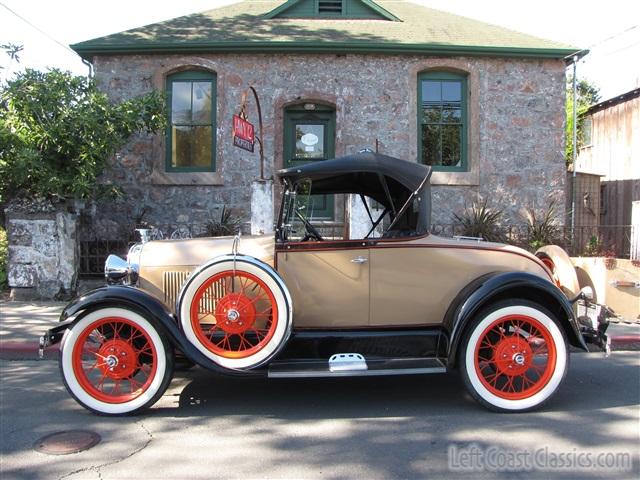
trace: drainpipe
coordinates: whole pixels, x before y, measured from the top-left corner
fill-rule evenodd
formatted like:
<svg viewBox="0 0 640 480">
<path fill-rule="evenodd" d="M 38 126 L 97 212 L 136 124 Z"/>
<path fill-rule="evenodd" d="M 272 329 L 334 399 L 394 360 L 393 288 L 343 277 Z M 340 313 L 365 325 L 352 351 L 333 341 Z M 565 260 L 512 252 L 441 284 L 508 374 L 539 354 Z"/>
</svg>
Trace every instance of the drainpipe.
<svg viewBox="0 0 640 480">
<path fill-rule="evenodd" d="M 577 80 L 576 76 L 578 56 L 577 54 L 573 58 L 573 106 L 572 112 L 573 118 L 572 140 L 573 144 L 572 153 L 572 186 L 571 223 L 571 233 L 572 243 L 575 239 L 576 203 L 576 184 L 577 138 Z"/>
<path fill-rule="evenodd" d="M 89 79 L 93 78 L 93 66 L 90 62 L 85 59 L 81 57 L 81 62 L 87 66 L 89 70 L 88 77 Z"/>
</svg>

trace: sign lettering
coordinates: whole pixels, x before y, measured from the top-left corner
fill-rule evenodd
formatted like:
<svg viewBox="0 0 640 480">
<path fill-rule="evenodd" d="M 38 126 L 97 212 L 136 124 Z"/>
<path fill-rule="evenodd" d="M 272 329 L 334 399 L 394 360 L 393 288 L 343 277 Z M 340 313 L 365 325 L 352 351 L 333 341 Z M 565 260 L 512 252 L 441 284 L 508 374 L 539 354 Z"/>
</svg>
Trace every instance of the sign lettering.
<svg viewBox="0 0 640 480">
<path fill-rule="evenodd" d="M 254 152 L 254 126 L 248 121 L 237 115 L 233 115 L 233 144 L 238 147 L 251 152 Z"/>
</svg>

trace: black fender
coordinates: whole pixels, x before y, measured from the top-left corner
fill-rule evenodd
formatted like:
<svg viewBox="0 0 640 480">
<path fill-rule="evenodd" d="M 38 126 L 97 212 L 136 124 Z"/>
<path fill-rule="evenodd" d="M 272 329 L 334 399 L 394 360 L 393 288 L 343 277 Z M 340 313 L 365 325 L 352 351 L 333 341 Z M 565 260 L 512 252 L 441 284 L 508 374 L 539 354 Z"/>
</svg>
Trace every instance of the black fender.
<svg viewBox="0 0 640 480">
<path fill-rule="evenodd" d="M 259 376 L 264 374 L 257 370 L 231 370 L 219 366 L 206 357 L 185 338 L 174 315 L 156 298 L 134 287 L 114 285 L 109 285 L 89 292 L 77 298 L 64 308 L 59 319 L 67 329 L 71 327 L 82 317 L 82 313 L 104 307 L 128 307 L 140 313 L 151 322 L 158 331 L 166 336 L 174 347 L 180 350 L 188 359 L 204 368 L 226 375 Z"/>
<path fill-rule="evenodd" d="M 571 345 L 583 350 L 588 351 L 585 341 L 580 333 L 580 329 L 571 304 L 562 291 L 555 285 L 541 277 L 525 272 L 492 272 L 476 279 L 464 287 L 448 308 L 443 324 L 444 330 L 448 333 L 447 356 L 447 363 L 449 367 L 455 367 L 457 360 L 457 352 L 467 326 L 479 311 L 486 306 L 494 302 L 510 298 L 520 298 L 530 300 L 542 305 L 556 315 L 565 331 Z"/>
</svg>

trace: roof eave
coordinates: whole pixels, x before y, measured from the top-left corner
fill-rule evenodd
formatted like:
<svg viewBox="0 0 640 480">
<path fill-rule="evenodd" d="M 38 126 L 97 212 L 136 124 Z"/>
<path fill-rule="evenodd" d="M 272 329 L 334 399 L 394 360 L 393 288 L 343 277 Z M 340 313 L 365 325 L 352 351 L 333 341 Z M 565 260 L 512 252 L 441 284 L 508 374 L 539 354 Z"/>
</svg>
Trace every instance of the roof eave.
<svg viewBox="0 0 640 480">
<path fill-rule="evenodd" d="M 479 56 L 563 59 L 572 56 L 581 51 L 575 49 L 553 48 L 475 46 L 440 44 L 369 43 L 361 42 L 275 42 L 271 41 L 259 42 L 190 42 L 186 43 L 174 42 L 155 42 L 128 44 L 92 44 L 80 43 L 71 45 L 71 48 L 87 61 L 93 61 L 93 57 L 101 55 L 122 55 L 176 53 L 335 53 L 346 54 L 350 53 L 398 55 L 405 54 L 424 54 L 438 56 Z"/>
</svg>

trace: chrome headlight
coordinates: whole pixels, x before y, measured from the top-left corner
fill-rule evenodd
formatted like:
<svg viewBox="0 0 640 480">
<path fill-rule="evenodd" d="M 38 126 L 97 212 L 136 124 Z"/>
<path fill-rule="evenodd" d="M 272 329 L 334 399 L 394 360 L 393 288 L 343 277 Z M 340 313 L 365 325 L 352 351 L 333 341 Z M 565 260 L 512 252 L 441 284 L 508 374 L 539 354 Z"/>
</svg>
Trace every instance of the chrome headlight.
<svg viewBox="0 0 640 480">
<path fill-rule="evenodd" d="M 130 249 L 125 260 L 115 255 L 109 255 L 105 263 L 105 276 L 107 283 L 114 284 L 135 285 L 138 279 L 139 273 L 140 258 L 143 244 L 135 244 Z"/>
<path fill-rule="evenodd" d="M 142 250 L 145 244 L 139 243 L 132 246 L 129 250 L 127 257 L 127 262 L 130 268 L 130 283 L 135 284 L 138 280 L 140 268 L 140 261 Z"/>
<path fill-rule="evenodd" d="M 108 283 L 112 284 L 123 283 L 128 283 L 131 269 L 129 263 L 123 259 L 113 254 L 109 255 L 105 263 L 105 277 Z"/>
</svg>

